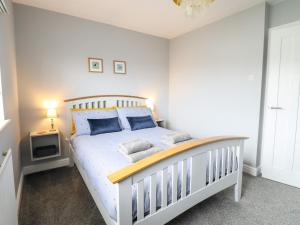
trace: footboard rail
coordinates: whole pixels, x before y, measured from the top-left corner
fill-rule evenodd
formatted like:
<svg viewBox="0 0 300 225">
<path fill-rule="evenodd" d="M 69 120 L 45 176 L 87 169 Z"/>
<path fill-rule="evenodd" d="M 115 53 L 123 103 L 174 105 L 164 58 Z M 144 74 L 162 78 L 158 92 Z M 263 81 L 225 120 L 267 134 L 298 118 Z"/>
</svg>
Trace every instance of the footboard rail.
<svg viewBox="0 0 300 225">
<path fill-rule="evenodd" d="M 226 136 L 220 136 L 196 140 L 191 141 L 163 151 L 137 162 L 110 175 L 108 178 L 111 182 L 118 185 L 117 225 L 125 225 L 164 224 L 198 203 L 215 194 L 231 186 L 235 185 L 235 200 L 239 202 L 241 195 L 242 176 L 243 164 L 243 144 L 246 137 Z M 144 189 L 145 179 L 150 179 L 149 189 L 150 211 L 146 216 L 145 214 L 144 199 L 145 193 Z M 137 206 L 137 218 L 133 221 L 132 213 L 133 209 L 132 204 L 133 186 L 136 186 Z M 157 192 L 159 181 L 160 183 L 161 204 L 157 208 Z M 171 184 L 168 186 L 168 170 L 171 170 Z M 172 191 L 168 202 L 168 188 Z M 160 177 L 160 182 L 156 177 Z M 177 185 L 179 181 L 181 185 Z"/>
</svg>

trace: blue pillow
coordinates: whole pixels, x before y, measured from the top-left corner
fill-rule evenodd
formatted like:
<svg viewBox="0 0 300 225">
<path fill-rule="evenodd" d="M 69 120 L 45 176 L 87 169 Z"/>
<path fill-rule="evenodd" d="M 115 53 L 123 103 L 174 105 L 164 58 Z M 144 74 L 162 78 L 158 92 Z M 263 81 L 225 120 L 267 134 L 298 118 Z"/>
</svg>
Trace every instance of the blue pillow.
<svg viewBox="0 0 300 225">
<path fill-rule="evenodd" d="M 131 128 L 131 130 L 137 130 L 141 129 L 150 128 L 156 127 L 156 126 L 151 116 L 149 115 L 150 116 L 133 117 L 127 117 L 127 119 Z"/>
<path fill-rule="evenodd" d="M 113 117 L 115 118 L 99 119 L 87 119 L 90 127 L 91 132 L 90 135 L 94 135 L 106 133 L 118 132 L 122 130 L 120 126 L 118 117 Z"/>
</svg>

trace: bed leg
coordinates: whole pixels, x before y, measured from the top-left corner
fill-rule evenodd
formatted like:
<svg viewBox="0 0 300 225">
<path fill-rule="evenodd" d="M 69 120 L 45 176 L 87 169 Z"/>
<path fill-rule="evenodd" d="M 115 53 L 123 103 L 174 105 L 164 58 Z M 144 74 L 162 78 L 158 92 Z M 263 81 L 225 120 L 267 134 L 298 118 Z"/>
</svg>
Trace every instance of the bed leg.
<svg viewBox="0 0 300 225">
<path fill-rule="evenodd" d="M 73 159 L 71 155 L 69 158 L 69 167 L 74 167 L 75 164 Z"/>
<path fill-rule="evenodd" d="M 240 201 L 242 192 L 242 185 L 243 167 L 243 155 L 244 141 L 241 141 L 239 147 L 237 154 L 238 158 L 238 167 L 237 174 L 238 172 L 237 179 L 237 183 L 236 183 L 234 188 L 235 190 L 235 201 L 238 202 Z"/>
<path fill-rule="evenodd" d="M 235 192 L 235 201 L 238 202 L 240 201 L 241 197 L 241 183 L 239 182 L 234 186 Z"/>
<path fill-rule="evenodd" d="M 72 155 L 73 151 L 72 153 L 72 147 L 70 142 L 69 139 L 66 139 L 68 149 L 69 159 L 69 167 L 74 167 L 74 163 L 75 165 L 73 158 L 73 153 Z"/>
</svg>

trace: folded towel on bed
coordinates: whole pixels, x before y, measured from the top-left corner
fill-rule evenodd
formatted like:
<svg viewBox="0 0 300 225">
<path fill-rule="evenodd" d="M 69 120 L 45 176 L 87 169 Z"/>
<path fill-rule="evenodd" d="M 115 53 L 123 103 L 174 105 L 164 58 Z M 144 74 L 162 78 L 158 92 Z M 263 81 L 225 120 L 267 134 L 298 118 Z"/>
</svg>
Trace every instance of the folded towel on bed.
<svg viewBox="0 0 300 225">
<path fill-rule="evenodd" d="M 125 153 L 121 151 L 122 154 L 132 163 L 136 162 L 145 158 L 159 152 L 163 150 L 162 148 L 156 147 L 152 147 L 152 148 L 142 151 L 130 154 L 123 154 Z"/>
<path fill-rule="evenodd" d="M 187 141 L 192 139 L 192 138 L 189 133 L 183 132 L 176 132 L 168 134 L 167 134 L 162 137 L 162 142 L 168 145 L 172 145 L 182 142 Z"/>
<path fill-rule="evenodd" d="M 176 144 L 171 143 L 168 141 L 163 140 L 160 142 L 170 148 L 173 147 L 186 143 L 194 140 L 195 139 L 192 139 L 188 140 L 176 143 Z"/>
<path fill-rule="evenodd" d="M 142 151 L 149 149 L 154 146 L 151 143 L 146 140 L 140 139 L 136 139 L 131 141 L 119 144 L 119 149 L 125 154 L 130 154 Z"/>
</svg>

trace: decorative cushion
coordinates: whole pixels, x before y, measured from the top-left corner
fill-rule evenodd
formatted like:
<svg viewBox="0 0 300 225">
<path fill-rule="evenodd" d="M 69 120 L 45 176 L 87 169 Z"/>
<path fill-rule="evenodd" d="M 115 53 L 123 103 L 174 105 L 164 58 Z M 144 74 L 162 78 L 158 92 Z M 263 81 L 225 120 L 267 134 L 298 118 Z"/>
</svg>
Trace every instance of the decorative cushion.
<svg viewBox="0 0 300 225">
<path fill-rule="evenodd" d="M 127 119 L 127 117 L 136 117 L 147 116 L 151 116 L 152 119 L 156 126 L 155 120 L 154 122 L 151 110 L 151 109 L 144 106 L 145 107 L 131 107 L 117 108 L 118 115 L 121 122 L 122 128 L 127 129 L 131 129 L 130 125 Z"/>
<path fill-rule="evenodd" d="M 118 132 L 122 130 L 119 123 L 118 117 L 113 117 L 115 118 L 101 119 L 87 119 L 90 127 L 91 132 L 90 135 L 94 135 L 106 133 Z"/>
<path fill-rule="evenodd" d="M 103 119 L 119 117 L 116 109 L 114 108 L 99 108 L 97 109 L 72 109 L 72 117 L 74 124 L 73 131 L 73 135 L 75 132 L 77 136 L 84 135 L 90 135 L 91 132 L 89 124 L 87 119 Z"/>
<path fill-rule="evenodd" d="M 143 116 L 139 117 L 127 117 L 127 119 L 130 125 L 131 129 L 132 130 L 136 130 L 150 128 L 156 127 L 156 125 L 153 120 L 151 116 Z"/>
</svg>

